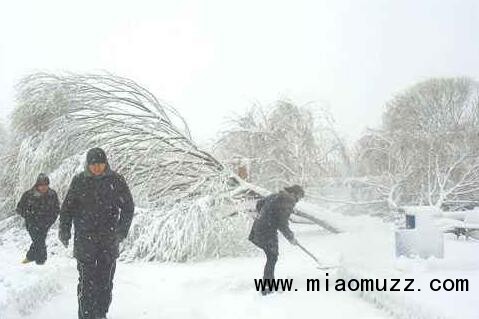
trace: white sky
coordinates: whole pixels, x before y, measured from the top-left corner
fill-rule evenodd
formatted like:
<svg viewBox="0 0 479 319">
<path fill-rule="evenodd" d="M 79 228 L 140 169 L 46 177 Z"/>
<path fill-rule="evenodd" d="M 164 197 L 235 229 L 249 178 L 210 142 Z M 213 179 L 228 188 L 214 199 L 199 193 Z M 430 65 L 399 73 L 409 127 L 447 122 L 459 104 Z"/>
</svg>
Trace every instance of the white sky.
<svg viewBox="0 0 479 319">
<path fill-rule="evenodd" d="M 13 105 L 14 85 L 21 76 L 33 71 L 58 71 L 91 72 L 105 70 L 134 79 L 154 93 L 158 97 L 176 107 L 186 119 L 197 141 L 213 139 L 228 115 L 242 111 L 254 102 L 269 103 L 281 97 L 288 97 L 299 103 L 314 101 L 329 106 L 342 132 L 350 138 L 357 138 L 366 127 L 378 125 L 384 104 L 391 95 L 416 81 L 432 76 L 447 76 L 466 75 L 479 79 L 479 1 L 469 0 L 325 1 L 244 0 L 240 1 L 134 1 L 124 2 L 116 0 L 102 1 L 28 1 L 10 0 L 0 2 L 0 117 L 6 118 Z"/>
</svg>

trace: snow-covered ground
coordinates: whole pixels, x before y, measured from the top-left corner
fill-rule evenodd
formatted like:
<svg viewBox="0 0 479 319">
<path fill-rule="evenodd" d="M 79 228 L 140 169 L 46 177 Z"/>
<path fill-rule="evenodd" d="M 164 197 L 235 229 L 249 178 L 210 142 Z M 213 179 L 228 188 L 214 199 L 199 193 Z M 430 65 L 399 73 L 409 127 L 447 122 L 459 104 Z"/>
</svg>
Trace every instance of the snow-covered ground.
<svg viewBox="0 0 479 319">
<path fill-rule="evenodd" d="M 313 204 L 307 203 L 299 203 L 302 210 L 315 215 L 343 231 L 335 236 L 317 237 L 312 234 L 307 238 L 303 235 L 305 242 L 309 242 L 326 256 L 341 254 L 341 266 L 338 276 L 342 278 L 367 278 L 378 279 L 407 278 L 414 279 L 414 288 L 422 290 L 411 292 L 383 292 L 357 293 L 364 299 L 376 304 L 398 318 L 460 318 L 475 319 L 479 318 L 479 241 L 469 240 L 456 240 L 454 235 L 445 235 L 445 255 L 443 259 L 412 259 L 395 257 L 394 242 L 394 226 L 384 222 L 378 218 L 364 215 L 356 216 L 347 216 L 335 213 Z M 455 292 L 442 291 L 438 292 L 432 291 L 429 286 L 431 279 L 438 279 L 442 281 L 449 279 L 469 279 L 469 291 Z"/>
<path fill-rule="evenodd" d="M 110 313 L 110 319 L 151 318 L 283 318 L 299 317 L 344 318 L 479 318 L 479 290 L 479 242 L 447 238 L 444 260 L 421 260 L 395 259 L 393 247 L 393 227 L 377 218 L 366 216 L 346 216 L 334 214 L 316 205 L 301 203 L 302 208 L 329 222 L 343 231 L 339 234 L 325 234 L 314 226 L 293 224 L 292 228 L 296 231 L 299 240 L 322 259 L 329 262 L 342 261 L 338 271 L 329 273 L 331 278 L 415 278 L 415 288 L 421 287 L 421 291 L 411 292 L 376 292 L 370 293 L 322 291 L 318 292 L 305 292 L 305 282 L 307 278 L 324 278 L 325 274 L 317 269 L 311 259 L 296 248 L 281 240 L 280 258 L 277 268 L 277 278 L 293 278 L 298 291 L 279 293 L 265 297 L 260 296 L 255 290 L 253 280 L 261 275 L 264 259 L 261 255 L 249 257 L 231 258 L 183 264 L 137 263 L 119 263 L 115 279 L 114 298 Z M 19 264 L 28 245 L 24 239 L 14 241 L 12 237 L 25 238 L 23 232 L 11 230 L 0 236 L 0 319 L 71 319 L 76 318 L 76 287 L 77 275 L 75 261 L 56 243 L 53 233 L 49 240 L 51 251 L 55 253 L 44 266 Z M 469 278 L 469 292 L 434 292 L 427 289 L 431 278 Z"/>
<path fill-rule="evenodd" d="M 325 318 L 390 318 L 386 313 L 351 293 L 330 292 L 326 293 L 301 291 L 305 284 L 306 278 L 319 278 L 323 275 L 307 257 L 283 242 L 282 255 L 278 265 L 277 276 L 281 278 L 293 278 L 300 291 L 277 294 L 265 297 L 259 295 L 254 289 L 253 278 L 261 276 L 264 260 L 263 256 L 236 258 L 228 258 L 188 264 L 122 263 L 118 265 L 115 281 L 114 300 L 111 307 L 110 318 L 117 319 L 146 318 L 150 319 L 163 318 L 206 318 L 283 318 L 321 316 Z M 76 288 L 77 274 L 74 259 L 62 256 L 52 256 L 44 266 L 18 264 L 24 254 L 15 247 L 3 245 L 0 254 L 0 286 L 2 305 L 0 309 L 0 318 L 11 319 L 71 319 L 76 318 Z"/>
</svg>

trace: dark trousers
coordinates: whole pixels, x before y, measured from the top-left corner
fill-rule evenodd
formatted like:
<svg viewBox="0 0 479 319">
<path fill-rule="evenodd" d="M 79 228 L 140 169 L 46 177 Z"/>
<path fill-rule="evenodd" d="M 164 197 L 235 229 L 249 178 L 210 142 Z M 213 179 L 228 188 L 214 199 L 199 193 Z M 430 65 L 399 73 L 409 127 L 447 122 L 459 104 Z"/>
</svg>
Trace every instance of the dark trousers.
<svg viewBox="0 0 479 319">
<path fill-rule="evenodd" d="M 277 244 L 275 245 L 268 245 L 264 248 L 263 249 L 265 253 L 266 257 L 266 262 L 264 268 L 264 272 L 263 277 L 264 281 L 266 279 L 271 280 L 275 278 L 274 275 L 275 266 L 278 259 L 278 253 Z M 264 295 L 266 295 L 272 292 L 270 288 L 267 288 L 260 292 Z"/>
<path fill-rule="evenodd" d="M 92 262 L 83 262 L 79 260 L 77 262 L 77 268 L 79 272 L 78 297 L 78 302 L 79 306 L 78 311 L 78 315 L 79 319 L 93 319 L 105 317 L 107 313 L 112 300 L 113 279 L 116 267 L 116 260 L 109 260 L 100 258 Z"/>
<path fill-rule="evenodd" d="M 264 272 L 263 279 L 274 279 L 274 272 L 276 263 L 278 259 L 278 252 L 273 249 L 271 249 L 265 248 L 264 250 L 266 257 L 266 262 L 264 268 Z"/>
<path fill-rule="evenodd" d="M 44 264 L 47 258 L 46 238 L 48 232 L 48 228 L 29 225 L 27 229 L 32 240 L 32 243 L 26 255 L 26 258 L 31 261 L 35 261 L 38 264 Z"/>
</svg>

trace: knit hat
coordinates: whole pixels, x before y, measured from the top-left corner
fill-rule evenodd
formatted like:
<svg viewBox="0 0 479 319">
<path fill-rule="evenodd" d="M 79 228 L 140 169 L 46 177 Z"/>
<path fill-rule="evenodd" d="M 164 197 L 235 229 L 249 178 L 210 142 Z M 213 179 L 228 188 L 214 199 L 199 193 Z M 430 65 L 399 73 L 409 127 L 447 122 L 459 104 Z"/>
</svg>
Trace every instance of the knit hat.
<svg viewBox="0 0 479 319">
<path fill-rule="evenodd" d="M 36 183 L 35 181 L 35 186 L 44 185 L 49 185 L 50 181 L 48 176 L 46 174 L 42 173 L 40 173 L 37 178 Z"/>
<path fill-rule="evenodd" d="M 102 163 L 107 164 L 108 160 L 106 154 L 104 150 L 100 148 L 93 148 L 88 151 L 87 156 L 87 165 L 97 164 Z"/>
<path fill-rule="evenodd" d="M 283 188 L 289 193 L 295 194 L 298 198 L 303 198 L 305 195 L 304 189 L 299 185 L 293 185 L 291 186 Z"/>
</svg>

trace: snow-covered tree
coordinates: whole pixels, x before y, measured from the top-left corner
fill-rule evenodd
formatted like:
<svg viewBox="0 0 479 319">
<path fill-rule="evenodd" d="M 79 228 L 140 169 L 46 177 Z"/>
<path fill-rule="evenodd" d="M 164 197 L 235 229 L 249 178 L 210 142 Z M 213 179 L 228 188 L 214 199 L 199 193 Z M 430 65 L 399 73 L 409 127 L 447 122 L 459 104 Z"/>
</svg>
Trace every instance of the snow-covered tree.
<svg viewBox="0 0 479 319">
<path fill-rule="evenodd" d="M 15 180 L 12 173 L 8 170 L 12 167 L 14 157 L 11 145 L 12 145 L 11 136 L 1 121 L 0 124 L 0 183 L 3 187 L 0 187 L 0 220 L 9 210 L 11 211 L 12 202 L 11 191 L 14 186 L 14 182 Z"/>
<path fill-rule="evenodd" d="M 440 206 L 475 204 L 479 203 L 477 160 L 479 153 L 478 130 L 479 118 L 479 83 L 468 78 L 439 78 L 421 82 L 399 94 L 387 103 L 382 126 L 379 130 L 371 130 L 358 142 L 357 175 L 374 179 L 386 180 L 385 189 L 393 190 L 396 194 L 387 198 L 395 200 L 389 204 L 423 204 Z"/>
<path fill-rule="evenodd" d="M 7 132 L 2 122 L 0 122 L 0 154 L 3 154 L 4 151 L 7 146 L 8 137 Z"/>
<path fill-rule="evenodd" d="M 12 125 L 15 136 L 6 158 L 1 164 L 5 169 L 1 178 L 9 182 L 8 197 L 4 198 L 3 211 L 13 215 L 14 206 L 22 192 L 31 186 L 39 172 L 47 173 L 51 178 L 53 186 L 62 198 L 73 176 L 84 169 L 85 154 L 91 147 L 101 147 L 106 150 L 112 167 L 124 175 L 130 185 L 137 208 L 130 235 L 123 246 L 125 258 L 135 259 L 182 261 L 209 257 L 240 254 L 252 247 L 247 241 L 247 234 L 251 220 L 247 213 L 251 208 L 253 198 L 268 192 L 246 183 L 211 155 L 198 147 L 192 139 L 187 124 L 174 108 L 160 101 L 150 92 L 131 80 L 111 75 L 62 75 L 38 73 L 24 78 L 18 85 L 17 105 L 12 116 Z"/>
<path fill-rule="evenodd" d="M 24 78 L 18 85 L 17 105 L 12 115 L 12 125 L 16 138 L 10 150 L 9 159 L 4 162 L 6 169 L 3 175 L 11 182 L 5 210 L 9 214 L 13 213 L 15 203 L 21 193 L 31 186 L 40 171 L 50 175 L 53 187 L 63 196 L 74 174 L 83 169 L 85 154 L 89 148 L 99 146 L 106 150 L 113 167 L 125 176 L 130 185 L 136 203 L 140 208 L 132 226 L 134 230 L 125 245 L 127 256 L 163 260 L 181 260 L 236 253 L 246 246 L 246 231 L 249 221 L 245 214 L 229 215 L 245 206 L 246 197 L 234 198 L 228 195 L 240 186 L 240 182 L 213 157 L 196 146 L 182 117 L 171 107 L 159 101 L 148 91 L 131 80 L 111 75 L 61 75 L 38 73 Z M 235 251 L 225 248 L 228 242 L 236 242 Z M 161 243 L 155 245 L 157 239 L 161 239 Z"/>
<path fill-rule="evenodd" d="M 300 107 L 289 101 L 283 100 L 266 107 L 255 105 L 242 115 L 234 116 L 230 123 L 229 127 L 222 135 L 215 147 L 217 155 L 226 162 L 238 158 L 248 163 L 250 181 L 274 189 L 293 183 L 305 185 L 312 183 L 320 176 L 328 176 L 337 174 L 338 169 L 338 162 L 348 158 L 344 144 L 334 129 L 334 125 L 331 115 L 325 110 L 320 108 Z"/>
</svg>

